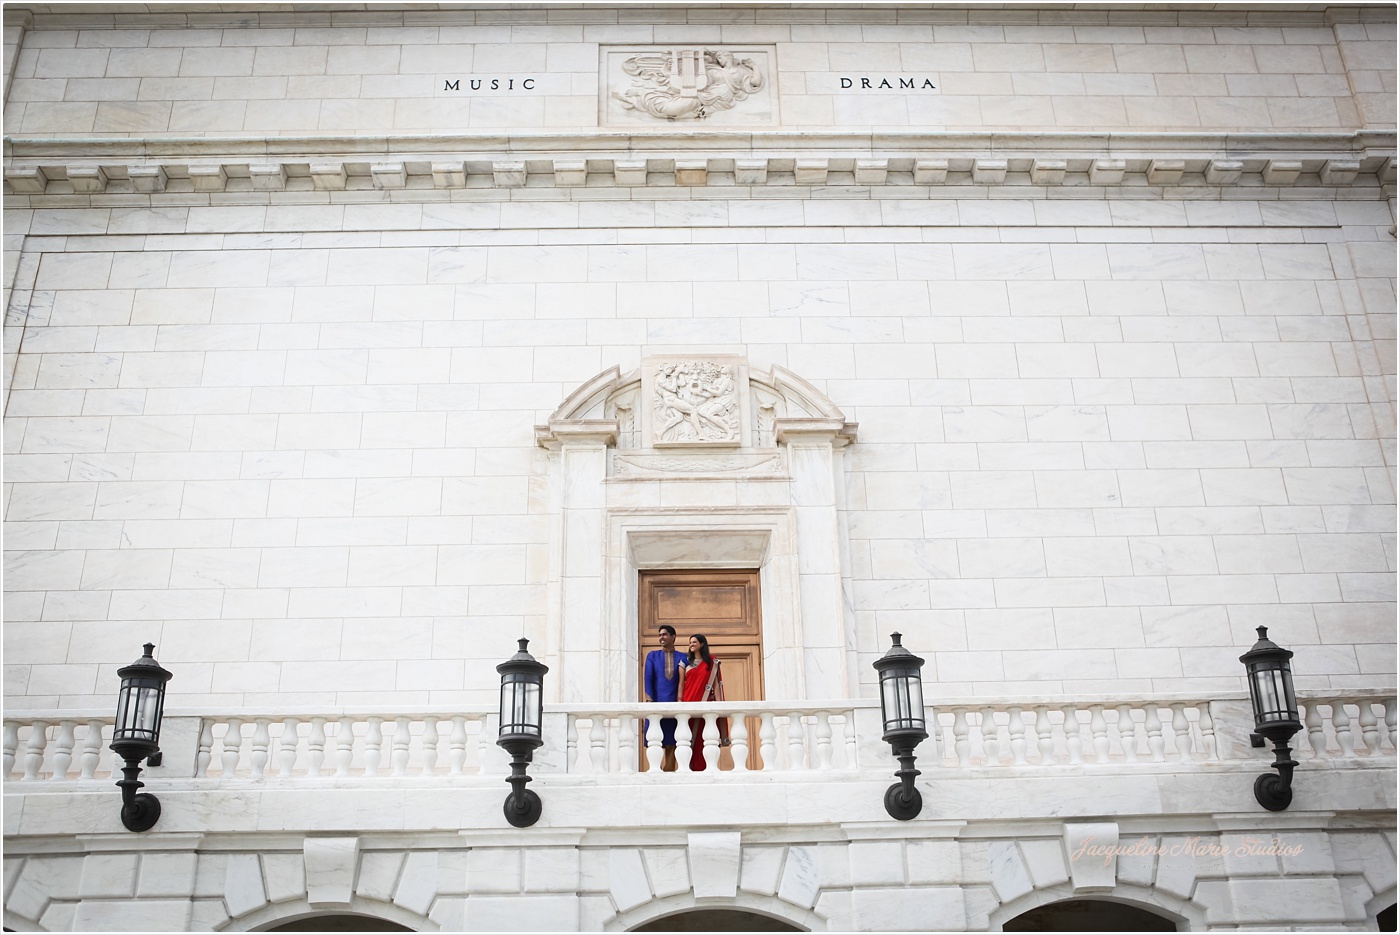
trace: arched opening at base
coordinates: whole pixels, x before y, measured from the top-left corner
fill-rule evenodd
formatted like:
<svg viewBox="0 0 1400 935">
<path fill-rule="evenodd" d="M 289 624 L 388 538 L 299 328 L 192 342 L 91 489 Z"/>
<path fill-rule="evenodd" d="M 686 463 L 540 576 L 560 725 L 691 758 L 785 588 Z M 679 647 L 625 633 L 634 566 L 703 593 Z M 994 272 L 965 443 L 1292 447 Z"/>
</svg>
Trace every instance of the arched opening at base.
<svg viewBox="0 0 1400 935">
<path fill-rule="evenodd" d="M 1178 931 L 1176 922 L 1170 919 L 1136 906 L 1102 900 L 1072 899 L 1037 907 L 1005 922 L 1002 927 L 1003 932 L 1133 932 Z"/>
<path fill-rule="evenodd" d="M 329 913 L 306 916 L 265 929 L 270 932 L 410 932 L 415 930 L 403 925 L 376 917 L 346 913 Z"/>
<path fill-rule="evenodd" d="M 629 930 L 637 932 L 801 932 L 803 928 L 783 920 L 756 912 L 724 908 L 706 909 L 708 908 L 686 910 L 649 921 Z"/>
</svg>

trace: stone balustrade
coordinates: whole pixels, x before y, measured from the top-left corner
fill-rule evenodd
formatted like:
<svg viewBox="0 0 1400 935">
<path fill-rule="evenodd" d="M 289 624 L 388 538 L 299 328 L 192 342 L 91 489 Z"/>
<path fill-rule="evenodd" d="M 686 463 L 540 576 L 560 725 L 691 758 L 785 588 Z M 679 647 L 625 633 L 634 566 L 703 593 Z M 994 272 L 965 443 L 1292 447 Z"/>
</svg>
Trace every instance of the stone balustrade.
<svg viewBox="0 0 1400 935">
<path fill-rule="evenodd" d="M 641 772 L 679 776 L 691 772 L 692 719 L 703 719 L 701 755 L 711 775 L 738 775 L 755 770 L 793 774 L 889 768 L 888 753 L 880 742 L 878 703 L 866 700 L 822 703 L 742 702 L 681 705 L 620 704 L 546 706 L 546 746 L 536 755 L 536 774 L 623 775 Z M 302 779 L 333 780 L 441 778 L 505 774 L 505 759 L 495 745 L 495 711 L 484 708 L 434 711 L 172 712 L 165 719 L 165 765 L 147 776 L 216 782 Z M 927 706 L 930 739 L 920 746 L 920 765 L 929 770 L 1208 763 L 1261 757 L 1221 738 L 1227 732 L 1238 741 L 1253 729 L 1243 695 L 1208 700 L 1187 698 L 967 699 Z M 9 712 L 3 723 L 3 776 L 6 782 L 112 782 L 119 765 L 107 747 L 113 716 L 83 711 Z M 1303 731 L 1293 740 L 1298 760 L 1358 761 L 1396 756 L 1396 693 L 1353 690 L 1300 692 Z M 661 718 L 677 716 L 676 774 L 661 773 Z M 727 719 L 730 743 L 721 744 L 718 720 Z"/>
<path fill-rule="evenodd" d="M 861 765 L 857 758 L 856 707 L 849 702 L 793 705 L 774 702 L 730 702 L 701 705 L 697 704 L 609 706 L 602 710 L 569 706 L 566 747 L 568 773 L 611 773 L 658 772 L 663 757 L 661 718 L 676 717 L 676 773 L 689 773 L 695 740 L 692 727 L 700 728 L 701 755 L 708 771 L 735 772 L 791 772 L 854 769 Z M 726 721 L 729 743 L 722 743 L 719 721 Z M 645 745 L 645 760 L 638 755 L 638 743 Z M 645 736 L 637 725 L 646 723 Z"/>
</svg>

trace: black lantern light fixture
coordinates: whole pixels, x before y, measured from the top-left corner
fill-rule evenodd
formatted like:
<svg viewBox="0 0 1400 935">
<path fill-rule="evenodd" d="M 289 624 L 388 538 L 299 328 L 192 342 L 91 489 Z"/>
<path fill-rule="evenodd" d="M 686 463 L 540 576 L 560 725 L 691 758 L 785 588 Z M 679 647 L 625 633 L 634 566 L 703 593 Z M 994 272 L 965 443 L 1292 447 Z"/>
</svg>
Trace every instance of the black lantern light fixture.
<svg viewBox="0 0 1400 935">
<path fill-rule="evenodd" d="M 896 820 L 910 820 L 918 816 L 922 807 L 922 797 L 915 785 L 915 779 L 921 772 L 915 768 L 915 747 L 927 737 L 920 671 L 925 661 L 900 645 L 901 633 L 892 633 L 892 645 L 888 652 L 872 664 L 879 674 L 881 705 L 884 731 L 883 740 L 891 744 L 893 755 L 899 760 L 900 768 L 896 773 L 900 780 L 887 789 L 884 799 L 886 811 Z"/>
<path fill-rule="evenodd" d="M 153 657 L 154 644 L 145 642 L 143 657 L 117 671 L 121 681 L 115 726 L 110 747 L 126 764 L 122 769 L 123 779 L 116 783 L 122 790 L 121 822 L 130 832 L 148 831 L 160 817 L 161 806 L 155 795 L 135 791 L 144 785 L 139 779 L 142 759 L 152 766 L 160 766 L 161 756 L 159 742 L 165 696 L 165 686 L 173 674 L 159 665 Z"/>
<path fill-rule="evenodd" d="M 1290 662 L 1293 652 L 1283 648 L 1268 639 L 1266 626 L 1257 627 L 1258 642 L 1239 659 L 1244 663 L 1255 722 L 1255 730 L 1250 737 L 1252 746 L 1264 747 L 1267 740 L 1274 743 L 1275 762 L 1271 765 L 1279 772 L 1262 774 L 1256 778 L 1254 789 L 1256 800 L 1267 810 L 1280 811 L 1287 809 L 1292 799 L 1291 782 L 1294 768 L 1299 764 L 1291 758 L 1290 740 L 1301 728 Z"/>
<path fill-rule="evenodd" d="M 497 667 L 501 680 L 498 744 L 511 755 L 511 775 L 507 780 L 513 791 L 506 798 L 503 809 L 507 821 L 513 826 L 521 828 L 533 825 L 541 816 L 542 804 L 538 795 L 525 787 L 531 780 L 526 771 L 535 749 L 542 744 L 542 678 L 549 668 L 538 661 L 527 651 L 528 639 L 520 637 L 518 653 Z"/>
</svg>

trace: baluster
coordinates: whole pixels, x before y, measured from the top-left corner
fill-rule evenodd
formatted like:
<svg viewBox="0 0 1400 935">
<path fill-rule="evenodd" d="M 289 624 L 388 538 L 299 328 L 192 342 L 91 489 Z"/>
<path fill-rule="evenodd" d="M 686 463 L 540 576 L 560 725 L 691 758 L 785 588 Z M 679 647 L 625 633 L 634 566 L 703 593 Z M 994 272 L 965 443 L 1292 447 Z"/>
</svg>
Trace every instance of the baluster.
<svg viewBox="0 0 1400 935">
<path fill-rule="evenodd" d="M 591 717 L 590 742 L 590 764 L 594 773 L 608 773 L 607 742 L 606 727 L 607 719 L 605 715 L 595 714 Z"/>
<path fill-rule="evenodd" d="M 718 724 L 719 717 L 712 713 L 704 715 L 703 742 L 702 756 L 708 771 L 717 771 L 720 751 Z"/>
<path fill-rule="evenodd" d="M 1172 714 L 1171 724 L 1173 735 L 1173 741 L 1176 746 L 1178 759 L 1185 761 L 1191 759 L 1191 746 L 1190 723 L 1184 712 L 1184 705 L 1179 703 L 1171 706 Z"/>
<path fill-rule="evenodd" d="M 731 729 L 731 758 L 733 762 L 733 772 L 748 772 L 747 760 L 748 756 L 748 740 L 747 719 L 745 715 L 739 714 L 732 718 Z M 830 737 L 830 730 L 828 725 L 828 738 Z M 828 758 L 830 744 L 828 739 Z"/>
<path fill-rule="evenodd" d="M 994 710 L 990 705 L 981 709 L 978 728 L 984 755 L 984 762 L 991 767 L 1000 763 L 998 739 L 999 730 L 995 717 Z"/>
<path fill-rule="evenodd" d="M 382 718 L 370 717 L 368 721 L 368 728 L 365 747 L 365 763 L 364 776 L 377 778 L 383 740 L 382 731 Z"/>
<path fill-rule="evenodd" d="M 1361 728 L 1365 756 L 1373 756 L 1378 753 L 1380 744 L 1376 717 L 1371 702 L 1363 699 L 1359 704 L 1359 711 L 1358 722 Z"/>
<path fill-rule="evenodd" d="M 635 774 L 638 770 L 638 758 L 635 745 L 637 718 L 632 715 L 622 715 L 619 720 L 617 748 L 618 752 L 619 772 L 623 774 Z"/>
<path fill-rule="evenodd" d="M 335 777 L 348 777 L 353 759 L 354 731 L 354 720 L 348 716 L 340 718 L 337 724 L 335 757 L 336 763 Z"/>
<path fill-rule="evenodd" d="M 282 730 L 279 740 L 278 756 L 279 762 L 279 776 L 285 778 L 291 777 L 295 767 L 299 737 L 299 719 L 294 717 L 286 717 L 282 723 Z"/>
<path fill-rule="evenodd" d="M 221 780 L 234 779 L 241 755 L 242 737 L 242 721 L 237 718 L 231 718 L 227 721 L 226 730 L 222 739 L 221 762 Z"/>
<path fill-rule="evenodd" d="M 260 779 L 264 777 L 265 769 L 269 756 L 268 752 L 271 741 L 269 727 L 270 721 L 266 718 L 256 718 L 255 723 L 255 729 L 252 741 L 251 762 L 253 779 Z"/>
<path fill-rule="evenodd" d="M 817 762 L 815 768 L 822 770 L 831 770 L 833 755 L 831 739 L 832 735 L 828 712 L 818 712 L 815 716 L 814 730 Z"/>
<path fill-rule="evenodd" d="M 1213 761 L 1218 760 L 1218 754 L 1217 739 L 1215 735 L 1211 710 L 1211 702 L 1206 702 L 1199 705 L 1199 720 L 1198 724 L 1201 732 L 1202 743 L 1206 759 Z"/>
<path fill-rule="evenodd" d="M 787 739 L 788 757 L 787 768 L 792 771 L 803 770 L 806 766 L 803 732 L 804 728 L 801 712 L 794 712 L 789 714 Z"/>
<path fill-rule="evenodd" d="M 422 738 L 422 775 L 435 775 L 438 756 L 439 735 L 438 721 L 436 717 L 428 716 L 424 718 L 424 726 Z"/>
<path fill-rule="evenodd" d="M 1384 701 L 1384 722 L 1389 743 L 1393 751 L 1400 746 L 1396 741 L 1397 713 L 1397 699 L 1391 698 Z"/>
<path fill-rule="evenodd" d="M 71 720 L 62 720 L 59 725 L 56 740 L 56 745 L 53 760 L 52 779 L 57 780 L 66 780 L 72 758 L 72 754 L 75 744 L 75 735 L 76 722 Z M 1373 725 L 1371 734 L 1375 734 Z M 1374 716 L 1372 720 L 1374 726 Z"/>
<path fill-rule="evenodd" d="M 1136 724 L 1129 705 L 1125 704 L 1117 706 L 1118 720 L 1117 725 L 1121 745 L 1127 762 L 1134 762 L 1138 759 L 1136 729 Z"/>
<path fill-rule="evenodd" d="M 466 757 L 468 738 L 466 727 L 466 718 L 462 716 L 453 716 L 452 721 L 452 727 L 449 737 L 449 775 L 456 776 L 462 775 Z"/>
<path fill-rule="evenodd" d="M 208 718 L 201 718 L 201 727 L 197 750 L 195 778 L 207 778 L 207 770 L 212 758 L 213 736 L 213 721 Z"/>
<path fill-rule="evenodd" d="M 848 769 L 853 769 L 857 767 L 857 747 L 854 709 L 843 712 L 844 723 L 845 757 L 843 768 Z M 935 710 L 930 720 L 935 729 L 931 734 L 931 740 L 934 734 L 938 734 L 936 748 L 941 747 L 942 740 L 941 733 L 941 726 L 938 721 L 938 715 Z M 933 759 L 935 763 L 941 762 L 935 752 Z"/>
<path fill-rule="evenodd" d="M 976 758 L 980 755 L 981 762 L 986 765 L 997 765 L 988 759 L 984 734 L 984 720 L 980 712 L 975 710 L 969 710 L 967 718 L 970 756 Z"/>
<path fill-rule="evenodd" d="M 1080 732 L 1081 726 L 1077 714 L 1077 710 L 1074 705 L 1067 705 L 1062 709 L 1068 762 L 1074 766 L 1083 762 Z"/>
<path fill-rule="evenodd" d="M 644 740 L 645 744 L 648 772 L 661 772 L 662 760 L 664 753 L 661 743 L 662 737 L 661 729 L 659 724 L 660 718 L 654 717 L 646 720 Z M 679 732 L 679 723 L 677 728 Z"/>
<path fill-rule="evenodd" d="M 964 707 L 956 707 L 954 711 L 954 722 L 953 726 L 955 742 L 955 748 L 959 767 L 965 768 L 970 765 L 970 752 L 968 716 L 968 710 Z"/>
<path fill-rule="evenodd" d="M 80 779 L 93 779 L 100 763 L 103 745 L 105 724 L 100 720 L 94 719 L 88 721 L 84 741 L 84 747 L 81 756 Z"/>
<path fill-rule="evenodd" d="M 578 715 L 571 714 L 567 716 L 566 739 L 566 772 L 586 772 L 587 770 L 577 765 L 578 745 Z"/>
<path fill-rule="evenodd" d="M 1053 727 L 1049 717 L 1049 708 L 1045 706 L 1037 706 L 1037 711 L 1035 727 L 1040 758 L 1040 763 L 1043 765 L 1052 763 L 1054 759 L 1054 748 Z"/>
<path fill-rule="evenodd" d="M 1008 725 L 1009 743 L 1013 759 L 1013 765 L 1022 766 L 1027 765 L 1025 730 L 1025 724 L 1022 708 L 1018 706 L 1013 706 L 1008 709 L 1009 720 Z"/>
<path fill-rule="evenodd" d="M 477 738 L 475 750 L 476 761 L 479 774 L 486 775 L 502 772 L 506 764 L 493 767 L 489 758 L 492 733 L 499 735 L 498 715 L 488 715 L 479 719 L 480 727 L 477 733 Z"/>
<path fill-rule="evenodd" d="M 1165 761 L 1160 712 L 1161 708 L 1157 705 L 1144 705 L 1145 725 L 1148 737 L 1148 745 L 1153 763 Z"/>
<path fill-rule="evenodd" d="M 1316 702 L 1309 701 L 1306 706 L 1304 721 L 1307 732 L 1308 742 L 1311 748 L 1313 758 L 1320 758 L 1326 755 L 1326 738 L 1319 706 Z"/>
<path fill-rule="evenodd" d="M 1104 716 L 1104 710 L 1103 705 L 1091 705 L 1090 714 L 1090 732 L 1095 761 L 1101 763 L 1108 762 L 1110 753 L 1107 722 Z"/>
<path fill-rule="evenodd" d="M 679 717 L 676 734 L 677 742 L 676 754 L 679 772 L 689 772 L 695 737 L 692 721 L 697 719 L 689 717 Z M 684 739 L 680 732 L 684 727 Z M 659 766 L 659 759 L 654 762 Z"/>
<path fill-rule="evenodd" d="M 773 713 L 766 712 L 761 715 L 760 732 L 760 748 L 761 770 L 770 772 L 778 769 L 776 741 L 776 732 Z"/>
<path fill-rule="evenodd" d="M 311 730 L 308 739 L 308 763 L 307 776 L 312 777 L 321 777 L 324 763 L 327 738 L 325 730 L 326 718 L 322 717 L 312 717 L 311 722 Z"/>
<path fill-rule="evenodd" d="M 1331 705 L 1333 714 L 1333 723 L 1341 756 L 1348 757 L 1355 754 L 1351 729 L 1351 719 L 1345 708 L 1345 704 L 1339 700 Z"/>
<path fill-rule="evenodd" d="M 19 743 L 18 735 L 19 725 L 18 721 L 5 721 L 3 728 L 3 775 L 0 775 L 0 780 L 8 781 L 10 775 L 14 767 Z"/>
<path fill-rule="evenodd" d="M 392 739 L 391 756 L 391 775 L 395 777 L 401 777 L 407 774 L 407 766 L 410 756 L 411 734 L 411 722 L 409 717 L 397 717 L 396 722 L 396 728 Z"/>
<path fill-rule="evenodd" d="M 28 781 L 38 780 L 44 757 L 44 751 L 47 744 L 47 733 L 48 723 L 44 721 L 36 721 L 32 724 L 26 747 L 23 780 Z"/>
</svg>

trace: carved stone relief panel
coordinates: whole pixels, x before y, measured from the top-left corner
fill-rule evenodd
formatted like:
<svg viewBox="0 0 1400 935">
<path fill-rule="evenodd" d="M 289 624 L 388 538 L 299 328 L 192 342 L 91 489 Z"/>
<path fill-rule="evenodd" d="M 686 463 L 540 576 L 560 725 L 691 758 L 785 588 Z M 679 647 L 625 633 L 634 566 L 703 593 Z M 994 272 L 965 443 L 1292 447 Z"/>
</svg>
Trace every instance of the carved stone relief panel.
<svg viewBox="0 0 1400 935">
<path fill-rule="evenodd" d="M 769 126 L 778 124 L 774 46 L 715 47 L 693 46 L 610 47 L 602 47 L 600 119 L 605 126 L 663 126 L 680 122 L 728 126 Z"/>
<path fill-rule="evenodd" d="M 736 448 L 749 444 L 748 386 L 749 382 L 745 359 L 737 356 L 714 355 L 701 357 L 648 357 L 642 361 L 642 382 L 639 406 L 642 423 L 642 446 L 661 448 Z"/>
</svg>

